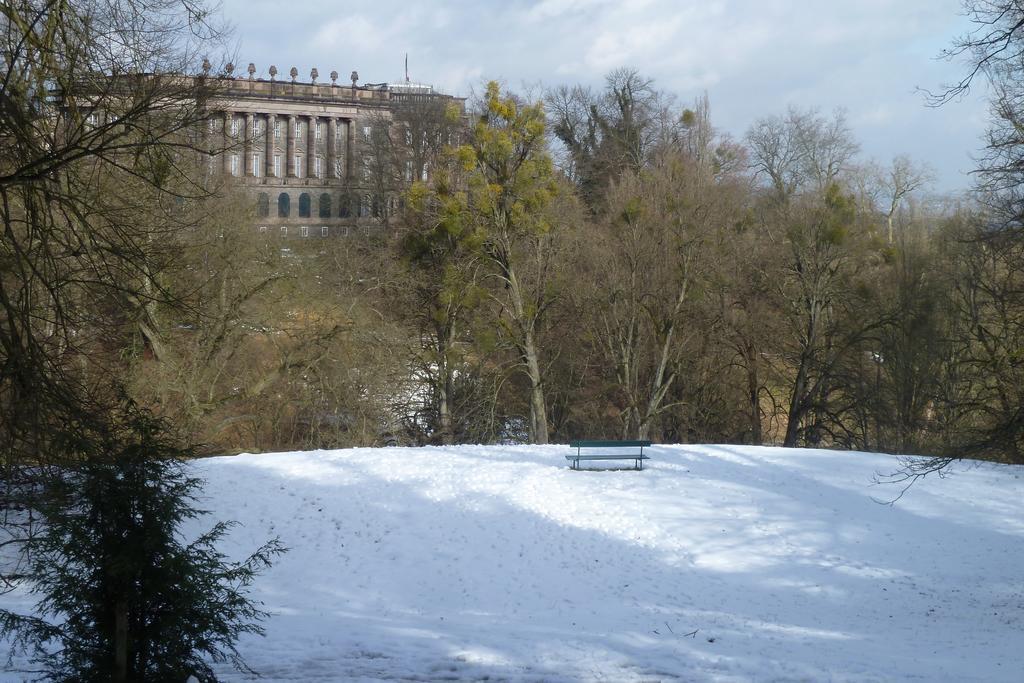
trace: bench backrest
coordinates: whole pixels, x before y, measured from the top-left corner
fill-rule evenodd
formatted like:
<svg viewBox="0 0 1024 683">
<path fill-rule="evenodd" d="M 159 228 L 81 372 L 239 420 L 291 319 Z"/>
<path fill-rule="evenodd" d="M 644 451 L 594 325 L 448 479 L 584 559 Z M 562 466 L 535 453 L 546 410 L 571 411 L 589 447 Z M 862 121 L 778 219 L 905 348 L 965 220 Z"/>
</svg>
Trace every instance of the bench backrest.
<svg viewBox="0 0 1024 683">
<path fill-rule="evenodd" d="M 652 445 L 651 441 L 640 440 L 630 441 L 600 440 L 598 441 L 572 441 L 568 444 L 573 448 L 598 448 L 621 447 L 648 447 Z"/>
</svg>

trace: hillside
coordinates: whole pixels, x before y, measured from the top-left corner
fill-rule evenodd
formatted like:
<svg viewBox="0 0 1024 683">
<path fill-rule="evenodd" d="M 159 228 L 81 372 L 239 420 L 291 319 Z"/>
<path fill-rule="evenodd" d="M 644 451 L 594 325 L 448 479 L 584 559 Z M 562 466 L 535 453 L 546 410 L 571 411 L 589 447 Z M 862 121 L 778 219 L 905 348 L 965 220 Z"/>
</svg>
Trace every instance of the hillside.
<svg viewBox="0 0 1024 683">
<path fill-rule="evenodd" d="M 674 681 L 730 681 L 1019 680 L 1024 638 L 1024 518 L 1021 514 L 1024 467 L 982 464 L 921 481 L 892 507 L 874 501 L 894 498 L 899 489 L 872 485 L 873 473 L 893 471 L 897 461 L 887 455 L 729 446 L 655 446 L 649 470 L 574 472 L 565 467 L 566 446 L 360 449 L 213 458 L 194 465 L 207 482 L 203 504 L 216 518 L 240 520 L 227 549 L 239 555 L 276 534 L 291 550 L 257 583 L 257 594 L 272 614 L 265 639 L 247 639 L 241 648 L 249 663 L 269 681 Z M 246 680 L 226 670 L 224 680 Z M 1 681 L 23 680 L 10 672 Z"/>
</svg>

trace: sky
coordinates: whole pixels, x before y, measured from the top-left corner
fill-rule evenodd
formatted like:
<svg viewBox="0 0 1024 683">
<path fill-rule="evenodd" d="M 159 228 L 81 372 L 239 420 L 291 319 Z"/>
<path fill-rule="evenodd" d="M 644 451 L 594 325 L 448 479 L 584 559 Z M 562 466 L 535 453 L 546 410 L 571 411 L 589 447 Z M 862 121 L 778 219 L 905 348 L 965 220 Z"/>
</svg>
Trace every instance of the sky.
<svg viewBox="0 0 1024 683">
<path fill-rule="evenodd" d="M 306 82 L 311 68 L 317 67 L 322 81 L 335 69 L 344 83 L 352 70 L 358 71 L 362 82 L 395 82 L 404 79 L 404 58 L 408 52 L 410 78 L 465 97 L 488 80 L 499 80 L 515 90 L 577 83 L 601 87 L 606 73 L 620 66 L 633 67 L 684 106 L 706 91 L 710 99 L 712 124 L 739 139 L 757 118 L 784 113 L 789 106 L 818 108 L 825 115 L 841 107 L 862 149 L 862 159 L 886 163 L 901 153 L 932 169 L 935 192 L 954 192 L 968 189 L 988 114 L 983 88 L 940 108 L 927 107 L 920 88 L 934 90 L 963 76 L 965 64 L 937 59 L 942 50 L 971 27 L 960 13 L 960 0 L 440 0 L 425 2 L 410 0 L 298 0 L 283 5 L 279 0 L 223 0 L 223 12 L 234 27 L 235 56 L 241 66 L 254 62 L 258 76 L 266 77 L 271 63 L 284 75 L 295 65 Z"/>
</svg>

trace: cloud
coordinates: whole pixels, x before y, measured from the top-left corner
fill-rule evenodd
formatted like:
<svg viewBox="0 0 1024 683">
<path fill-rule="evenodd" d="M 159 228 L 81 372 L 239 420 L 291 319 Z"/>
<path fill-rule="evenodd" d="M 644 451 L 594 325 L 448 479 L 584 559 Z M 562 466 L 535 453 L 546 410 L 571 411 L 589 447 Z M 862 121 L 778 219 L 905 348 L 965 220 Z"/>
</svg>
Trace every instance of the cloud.
<svg viewBox="0 0 1024 683">
<path fill-rule="evenodd" d="M 528 21 L 535 22 L 558 18 L 568 14 L 574 14 L 589 10 L 595 10 L 612 3 L 612 0 L 543 0 L 527 11 L 524 16 Z"/>
<path fill-rule="evenodd" d="M 895 114 L 891 106 L 885 103 L 880 103 L 858 113 L 851 122 L 854 126 L 879 126 L 889 124 L 894 120 Z"/>
<path fill-rule="evenodd" d="M 585 64 L 595 71 L 604 72 L 617 66 L 630 65 L 643 61 L 645 57 L 672 49 L 673 38 L 678 38 L 680 18 L 676 17 L 671 19 L 637 24 L 616 29 L 605 29 L 596 35 L 591 46 L 586 53 Z"/>
</svg>

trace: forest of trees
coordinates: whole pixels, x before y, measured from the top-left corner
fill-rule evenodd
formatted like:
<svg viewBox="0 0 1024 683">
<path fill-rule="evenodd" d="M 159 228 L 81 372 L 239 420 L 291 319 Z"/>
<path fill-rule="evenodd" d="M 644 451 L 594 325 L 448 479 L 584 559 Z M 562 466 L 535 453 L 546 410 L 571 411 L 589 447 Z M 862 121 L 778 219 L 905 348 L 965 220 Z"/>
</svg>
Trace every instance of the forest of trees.
<svg viewBox="0 0 1024 683">
<path fill-rule="evenodd" d="M 340 240 L 280 240 L 255 234 L 246 198 L 229 189 L 194 203 L 193 225 L 174 234 L 179 256 L 160 276 L 174 306 L 149 305 L 126 323 L 123 363 L 130 368 L 135 395 L 217 451 L 276 450 L 389 443 L 557 442 L 579 437 L 652 438 L 659 441 L 804 445 L 1024 461 L 1021 367 L 1024 311 L 1021 241 L 1013 221 L 995 210 L 996 193 L 944 198 L 930 191 L 930 170 L 901 154 L 884 163 L 864 160 L 843 113 L 796 108 L 760 116 L 740 140 L 717 131 L 707 95 L 683 106 L 636 70 L 609 72 L 603 87 L 563 86 L 526 98 L 492 82 L 470 104 L 468 116 L 421 104 L 374 123 L 372 178 L 382 191 L 400 187 L 403 199 L 380 227 Z M 432 169 L 427 182 L 401 173 L 409 160 Z"/>
<path fill-rule="evenodd" d="M 202 136 L 218 78 L 183 77 L 226 43 L 214 11 L 199 0 L 20 0 L 0 4 L 0 230 L 0 595 L 30 582 L 41 596 L 36 616 L 0 611 L 0 634 L 39 656 L 49 674 L 62 680 L 214 679 L 206 658 L 241 663 L 233 646 L 239 634 L 258 632 L 261 612 L 244 590 L 283 548 L 272 539 L 239 564 L 225 561 L 215 546 L 230 525 L 221 520 L 189 546 L 182 545 L 179 524 L 201 514 L 192 503 L 198 485 L 180 462 L 202 454 L 382 444 L 561 442 L 578 437 L 813 446 L 931 454 L 908 471 L 911 477 L 965 456 L 1024 464 L 1024 11 L 1015 2 L 966 2 L 975 29 L 948 51 L 971 65 L 964 78 L 931 96 L 939 106 L 983 78 L 991 87 L 991 120 L 971 195 L 945 198 L 931 191 L 929 169 L 898 153 L 883 163 L 865 160 L 843 114 L 803 108 L 763 113 L 741 138 L 717 131 L 707 95 L 683 105 L 636 69 L 616 69 L 596 88 L 571 84 L 524 96 L 491 82 L 463 112 L 416 103 L 373 123 L 367 170 L 382 222 L 347 238 L 283 240 L 257 233 L 251 200 L 240 189 L 207 173 L 210 148 Z M 167 594 L 180 610 L 160 612 Z M 427 179 L 405 172 L 429 167 Z"/>
</svg>

